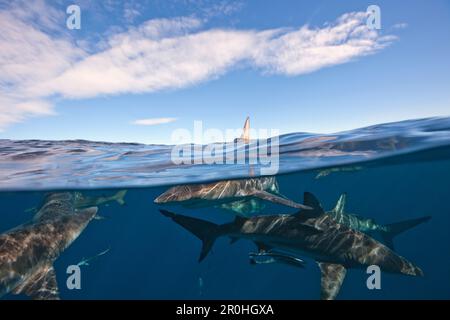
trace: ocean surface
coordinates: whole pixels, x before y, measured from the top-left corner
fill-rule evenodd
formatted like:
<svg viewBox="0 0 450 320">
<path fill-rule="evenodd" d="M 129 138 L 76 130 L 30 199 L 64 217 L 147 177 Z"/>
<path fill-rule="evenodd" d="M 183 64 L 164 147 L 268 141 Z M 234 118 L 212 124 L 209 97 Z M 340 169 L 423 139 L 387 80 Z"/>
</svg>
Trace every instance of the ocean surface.
<svg viewBox="0 0 450 320">
<path fill-rule="evenodd" d="M 54 262 L 61 299 L 318 299 L 320 295 L 320 271 L 313 260 L 303 255 L 307 266 L 303 269 L 283 264 L 250 265 L 248 254 L 257 250 L 252 242 L 243 240 L 230 245 L 229 238 L 219 238 L 212 251 L 202 263 L 197 262 L 202 243 L 191 234 L 159 213 L 160 208 L 220 224 L 233 221 L 234 213 L 213 206 L 190 210 L 178 205 L 159 206 L 152 200 L 174 185 L 260 176 L 262 164 L 174 164 L 171 160 L 172 146 L 77 141 L 0 140 L 0 232 L 5 232 L 31 219 L 48 192 L 79 191 L 90 197 L 108 196 L 127 188 L 124 205 L 112 201 L 99 206 L 99 215 L 105 219 L 92 221 L 85 230 Z M 277 178 L 282 194 L 295 201 L 302 202 L 304 192 L 309 191 L 318 197 L 324 209 L 331 210 L 342 193 L 347 192 L 347 211 L 365 217 L 374 218 L 380 225 L 430 215 L 431 220 L 395 237 L 395 251 L 424 270 L 424 277 L 412 277 L 381 272 L 381 290 L 369 290 L 366 285 L 368 275 L 364 269 L 350 269 L 337 299 L 450 299 L 450 118 L 431 118 L 384 124 L 333 134 L 292 133 L 279 137 L 279 167 Z M 68 266 L 108 250 L 81 267 L 81 289 L 69 290 L 66 285 Z M 268 203 L 260 214 L 296 213 L 296 209 Z M 28 299 L 22 295 L 7 294 L 3 299 Z M 254 141 L 246 147 L 248 152 L 261 147 Z"/>
</svg>

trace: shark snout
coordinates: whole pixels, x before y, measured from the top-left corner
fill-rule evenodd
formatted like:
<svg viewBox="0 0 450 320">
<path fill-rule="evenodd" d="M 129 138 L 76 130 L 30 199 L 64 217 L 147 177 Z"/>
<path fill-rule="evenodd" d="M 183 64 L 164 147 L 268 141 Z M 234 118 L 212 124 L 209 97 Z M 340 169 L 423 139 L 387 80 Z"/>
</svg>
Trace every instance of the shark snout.
<svg viewBox="0 0 450 320">
<path fill-rule="evenodd" d="M 77 211 L 77 215 L 82 218 L 82 220 L 86 222 L 87 223 L 91 221 L 96 215 L 98 211 L 98 207 L 94 206 L 96 207 L 91 207 Z"/>
</svg>

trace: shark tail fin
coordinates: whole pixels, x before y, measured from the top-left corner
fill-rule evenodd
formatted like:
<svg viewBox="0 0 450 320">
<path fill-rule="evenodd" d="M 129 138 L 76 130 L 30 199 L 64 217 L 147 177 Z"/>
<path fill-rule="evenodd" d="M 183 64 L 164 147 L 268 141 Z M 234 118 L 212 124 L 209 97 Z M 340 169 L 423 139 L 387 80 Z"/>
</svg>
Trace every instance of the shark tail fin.
<svg viewBox="0 0 450 320">
<path fill-rule="evenodd" d="M 184 228 L 192 233 L 201 240 L 203 244 L 199 259 L 199 263 L 207 256 L 211 249 L 215 241 L 220 234 L 220 226 L 210 222 L 203 220 L 199 219 L 176 214 L 166 210 L 159 210 L 163 215 L 170 218 L 175 222 Z"/>
<path fill-rule="evenodd" d="M 122 205 L 126 204 L 125 203 L 125 202 L 124 198 L 127 192 L 127 190 L 120 190 L 122 191 L 118 191 L 114 196 L 115 201 L 119 204 Z"/>
<path fill-rule="evenodd" d="M 413 219 L 385 225 L 385 231 L 381 233 L 383 239 L 386 246 L 393 250 L 394 249 L 393 240 L 394 237 L 418 225 L 428 221 L 431 219 L 431 216 L 424 216 L 424 217 Z"/>
<path fill-rule="evenodd" d="M 245 143 L 249 143 L 250 139 L 250 119 L 248 116 L 245 121 L 245 123 L 243 128 L 243 132 L 241 136 L 241 138 Z"/>
</svg>

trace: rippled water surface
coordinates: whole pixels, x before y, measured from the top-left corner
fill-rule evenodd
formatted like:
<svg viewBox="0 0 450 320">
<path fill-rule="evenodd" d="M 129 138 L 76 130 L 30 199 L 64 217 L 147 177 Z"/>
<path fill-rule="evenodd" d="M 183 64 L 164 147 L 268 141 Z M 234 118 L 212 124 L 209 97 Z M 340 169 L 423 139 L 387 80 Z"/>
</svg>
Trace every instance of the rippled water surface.
<svg viewBox="0 0 450 320">
<path fill-rule="evenodd" d="M 0 188 L 4 190 L 28 190 L 61 188 L 70 189 L 129 187 L 141 187 L 198 182 L 203 181 L 246 177 L 260 174 L 262 165 L 254 164 L 218 164 L 208 165 L 208 159 L 203 153 L 203 163 L 195 165 L 188 164 L 180 165 L 174 164 L 171 159 L 172 146 L 158 145 L 126 144 L 83 141 L 44 141 L 30 140 L 22 141 L 0 140 Z M 384 124 L 328 135 L 301 133 L 282 135 L 279 140 L 279 174 L 302 171 L 334 166 L 363 164 L 374 160 L 387 159 L 394 162 L 396 156 L 439 148 L 448 148 L 450 143 L 450 118 L 433 118 Z M 247 155 L 258 146 L 258 142 L 252 142 L 247 151 Z M 443 149 L 440 159 L 447 153 Z M 412 157 L 424 158 L 419 154 Z M 193 153 L 193 159 L 199 157 Z M 236 151 L 232 148 L 229 153 Z"/>
</svg>

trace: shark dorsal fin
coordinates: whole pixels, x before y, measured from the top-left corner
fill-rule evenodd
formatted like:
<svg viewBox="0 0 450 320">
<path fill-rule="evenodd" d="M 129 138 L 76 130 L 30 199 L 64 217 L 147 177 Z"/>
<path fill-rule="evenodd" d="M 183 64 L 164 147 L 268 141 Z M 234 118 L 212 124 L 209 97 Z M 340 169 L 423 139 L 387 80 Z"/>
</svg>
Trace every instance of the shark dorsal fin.
<svg viewBox="0 0 450 320">
<path fill-rule="evenodd" d="M 342 265 L 329 263 L 319 262 L 318 264 L 320 268 L 321 272 L 321 300 L 331 300 L 335 299 L 339 292 L 342 284 L 344 280 L 346 273 L 346 268 Z"/>
<path fill-rule="evenodd" d="M 24 294 L 30 297 L 35 300 L 59 300 L 59 293 L 54 269 L 52 265 L 45 265 L 39 269 L 26 279 L 14 289 L 13 294 Z"/>
<path fill-rule="evenodd" d="M 316 197 L 311 193 L 309 192 L 305 192 L 304 195 L 304 205 L 306 205 L 311 207 L 314 209 L 319 209 L 323 211 L 323 210 L 320 203 Z"/>
<path fill-rule="evenodd" d="M 309 192 L 305 192 L 304 195 L 304 201 L 303 203 L 306 208 L 310 208 L 307 210 L 301 210 L 297 215 L 305 218 L 316 217 L 321 215 L 325 212 L 324 211 L 320 203 L 316 197 L 311 193 Z"/>
<path fill-rule="evenodd" d="M 240 225 L 244 223 L 247 219 L 241 216 L 237 215 L 236 216 L 234 222 L 235 224 Z"/>
<path fill-rule="evenodd" d="M 344 209 L 346 204 L 346 199 L 347 195 L 346 193 L 342 193 L 337 202 L 335 208 L 334 206 L 333 212 L 340 214 L 342 214 L 344 213 Z"/>
<path fill-rule="evenodd" d="M 248 116 L 245 121 L 243 129 L 243 134 L 242 132 L 241 138 L 245 143 L 249 143 L 250 139 L 250 120 Z"/>
</svg>

